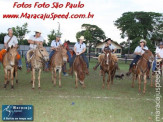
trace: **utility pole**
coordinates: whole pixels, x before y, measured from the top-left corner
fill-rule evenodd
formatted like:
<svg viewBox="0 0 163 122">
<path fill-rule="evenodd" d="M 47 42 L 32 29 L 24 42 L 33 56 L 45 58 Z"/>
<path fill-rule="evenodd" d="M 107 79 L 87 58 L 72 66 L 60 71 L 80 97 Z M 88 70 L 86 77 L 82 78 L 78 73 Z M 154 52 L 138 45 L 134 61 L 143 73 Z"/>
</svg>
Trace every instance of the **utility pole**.
<svg viewBox="0 0 163 122">
<path fill-rule="evenodd" d="M 60 23 L 58 21 L 58 34 L 60 34 Z"/>
</svg>

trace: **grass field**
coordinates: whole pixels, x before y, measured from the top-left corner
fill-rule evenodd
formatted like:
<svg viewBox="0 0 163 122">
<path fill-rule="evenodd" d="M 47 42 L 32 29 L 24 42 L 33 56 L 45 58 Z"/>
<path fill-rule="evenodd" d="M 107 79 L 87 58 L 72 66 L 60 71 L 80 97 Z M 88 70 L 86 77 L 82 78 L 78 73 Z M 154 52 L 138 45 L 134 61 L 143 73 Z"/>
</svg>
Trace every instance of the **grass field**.
<svg viewBox="0 0 163 122">
<path fill-rule="evenodd" d="M 1 64 L 0 71 L 0 117 L 2 112 L 1 107 L 4 104 L 30 104 L 34 106 L 34 122 L 155 122 L 155 89 L 150 87 L 149 81 L 148 80 L 146 94 L 144 95 L 138 92 L 138 86 L 136 81 L 135 88 L 131 88 L 131 77 L 125 77 L 124 80 L 114 80 L 114 85 L 112 85 L 110 90 L 102 89 L 102 78 L 99 74 L 99 68 L 96 72 L 92 69 L 96 62 L 95 60 L 92 60 L 90 64 L 90 73 L 85 80 L 86 88 L 82 89 L 79 85 L 78 89 L 75 89 L 75 77 L 72 78 L 71 76 L 66 77 L 62 76 L 62 88 L 59 88 L 58 85 L 54 87 L 51 81 L 51 72 L 42 72 L 41 79 L 41 87 L 40 91 L 37 87 L 33 90 L 32 90 L 30 82 L 31 73 L 26 73 L 26 70 L 24 60 L 23 61 L 23 70 L 19 72 L 19 82 L 17 85 L 15 82 L 15 87 L 12 91 L 9 85 L 6 90 L 3 87 L 4 79 L 4 75 L 2 66 Z M 128 69 L 128 64 L 120 63 L 119 64 L 120 70 L 116 73 L 126 73 Z M 163 109 L 161 110 L 161 116 L 163 122 Z M 163 104 L 163 100 L 161 98 L 161 107 L 162 109 Z M 36 80 L 36 87 L 38 82 Z M 161 90 L 161 95 L 163 92 L 163 90 Z M 163 86 L 163 83 L 160 84 Z M 143 88 L 143 82 L 142 85 Z"/>
</svg>

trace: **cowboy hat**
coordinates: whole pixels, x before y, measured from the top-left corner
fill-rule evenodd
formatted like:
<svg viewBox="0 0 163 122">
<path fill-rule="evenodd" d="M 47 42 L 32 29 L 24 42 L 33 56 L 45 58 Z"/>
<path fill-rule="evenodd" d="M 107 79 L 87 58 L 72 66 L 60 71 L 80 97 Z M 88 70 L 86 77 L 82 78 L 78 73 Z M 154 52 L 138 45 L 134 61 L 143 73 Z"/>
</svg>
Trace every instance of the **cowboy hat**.
<svg viewBox="0 0 163 122">
<path fill-rule="evenodd" d="M 111 38 L 109 38 L 104 41 L 106 42 L 110 40 L 112 41 Z"/>
<path fill-rule="evenodd" d="M 57 34 L 56 37 L 61 38 L 61 35 L 59 34 Z"/>
<path fill-rule="evenodd" d="M 77 38 L 80 40 L 81 40 L 85 41 L 84 36 L 79 37 L 81 38 Z"/>
<path fill-rule="evenodd" d="M 140 43 L 143 42 L 146 46 L 147 41 L 146 43 L 146 40 L 142 39 L 141 38 Z"/>
<path fill-rule="evenodd" d="M 34 31 L 37 33 L 41 33 L 41 31 L 39 30 Z"/>
<path fill-rule="evenodd" d="M 162 43 L 161 41 L 159 45 L 163 45 L 163 41 Z"/>
</svg>

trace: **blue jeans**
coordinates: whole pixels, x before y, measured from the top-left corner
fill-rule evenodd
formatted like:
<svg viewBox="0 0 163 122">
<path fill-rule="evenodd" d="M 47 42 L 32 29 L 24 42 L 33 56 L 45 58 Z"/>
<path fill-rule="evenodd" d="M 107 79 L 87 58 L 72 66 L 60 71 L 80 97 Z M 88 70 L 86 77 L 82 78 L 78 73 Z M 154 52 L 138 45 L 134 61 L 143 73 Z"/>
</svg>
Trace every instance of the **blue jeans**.
<svg viewBox="0 0 163 122">
<path fill-rule="evenodd" d="M 31 68 L 31 64 L 28 62 L 27 61 L 27 51 L 25 55 L 26 68 L 29 69 Z"/>
<path fill-rule="evenodd" d="M 81 55 L 83 59 L 86 63 L 87 64 L 87 68 L 89 68 L 89 63 L 87 58 L 85 54 L 83 52 Z M 77 54 L 74 54 L 69 63 L 70 63 L 70 67 L 71 67 L 75 59 L 76 55 Z"/>
<path fill-rule="evenodd" d="M 132 62 L 131 61 L 130 68 L 132 68 L 134 63 L 136 64 L 141 57 L 140 55 L 136 55 L 136 56 Z"/>
<path fill-rule="evenodd" d="M 152 71 L 154 72 L 156 69 L 156 58 L 153 63 Z"/>
<path fill-rule="evenodd" d="M 22 67 L 22 63 L 21 58 L 18 60 L 18 66 L 21 67 Z M 20 55 L 21 56 L 21 54 L 19 50 L 18 52 Z"/>
</svg>

